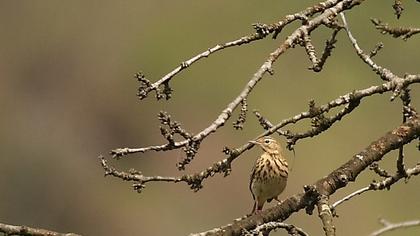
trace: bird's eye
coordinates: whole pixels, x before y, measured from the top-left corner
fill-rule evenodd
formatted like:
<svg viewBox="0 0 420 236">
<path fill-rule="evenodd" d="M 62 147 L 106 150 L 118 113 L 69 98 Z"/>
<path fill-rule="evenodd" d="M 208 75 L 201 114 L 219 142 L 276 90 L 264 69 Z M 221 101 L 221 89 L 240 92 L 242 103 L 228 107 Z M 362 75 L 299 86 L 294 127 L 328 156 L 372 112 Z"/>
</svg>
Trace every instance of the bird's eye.
<svg viewBox="0 0 420 236">
<path fill-rule="evenodd" d="M 270 142 L 269 138 L 268 140 L 267 138 L 264 142 L 267 144 L 271 143 Z"/>
</svg>

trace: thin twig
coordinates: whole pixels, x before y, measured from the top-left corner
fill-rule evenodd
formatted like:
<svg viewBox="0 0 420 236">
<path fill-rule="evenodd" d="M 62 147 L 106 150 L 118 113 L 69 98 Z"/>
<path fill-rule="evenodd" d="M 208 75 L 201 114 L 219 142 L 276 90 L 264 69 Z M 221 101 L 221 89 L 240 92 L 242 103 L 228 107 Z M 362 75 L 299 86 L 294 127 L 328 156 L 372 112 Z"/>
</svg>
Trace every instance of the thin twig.
<svg viewBox="0 0 420 236">
<path fill-rule="evenodd" d="M 412 227 L 416 226 L 420 226 L 420 220 L 415 220 L 400 222 L 396 223 L 392 223 L 383 219 L 380 219 L 380 222 L 384 227 L 371 233 L 370 236 L 378 236 L 386 232 L 398 229 Z"/>
<path fill-rule="evenodd" d="M 152 181 L 157 182 L 172 182 L 176 183 L 182 181 L 182 178 L 173 177 L 151 176 L 143 176 L 141 172 L 134 170 L 130 170 L 129 172 L 119 171 L 118 171 L 114 168 L 110 166 L 109 166 L 107 162 L 103 156 L 99 156 L 100 161 L 102 166 L 105 171 L 105 176 L 113 176 L 121 179 L 125 181 L 129 181 L 134 182 L 133 187 L 134 189 L 140 193 L 143 188 L 145 187 L 145 183 Z"/>
<path fill-rule="evenodd" d="M 402 6 L 402 1 L 400 0 L 395 0 L 393 6 L 392 6 L 395 12 L 395 14 L 397 17 L 398 20 L 401 16 L 404 9 L 403 4 Z"/>
<path fill-rule="evenodd" d="M 402 114 L 402 122 L 404 123 L 411 114 L 407 114 L 407 110 L 409 110 L 411 106 L 411 99 L 409 91 L 410 91 L 407 87 L 405 90 L 404 88 L 400 97 L 403 103 Z M 405 167 L 404 160 L 404 147 L 400 147 L 399 150 L 397 161 L 397 170 L 401 176 L 408 177 Z"/>
<path fill-rule="evenodd" d="M 367 191 L 371 190 L 370 186 L 367 186 L 352 193 L 337 201 L 331 205 L 331 207 L 334 211 L 336 207 L 344 202 L 349 200 L 355 196 L 359 195 Z"/>
<path fill-rule="evenodd" d="M 326 117 L 322 115 L 315 116 L 314 118 L 313 127 L 312 129 L 305 132 L 293 134 L 291 138 L 288 139 L 287 144 L 289 149 L 293 149 L 293 147 L 296 143 L 298 140 L 303 139 L 308 137 L 312 137 L 316 136 L 329 129 L 332 125 L 338 121 L 339 121 L 346 115 L 351 113 L 360 103 L 360 99 L 358 99 L 354 97 L 352 97 L 350 102 L 341 110 L 336 114 L 330 117 Z M 315 112 L 318 113 L 318 111 Z"/>
<path fill-rule="evenodd" d="M 372 58 L 377 55 L 378 52 L 382 49 L 383 49 L 384 45 L 382 42 L 380 42 L 376 44 L 374 50 L 373 48 L 369 54 L 369 57 Z"/>
<path fill-rule="evenodd" d="M 245 98 L 241 103 L 241 108 L 240 113 L 237 120 L 233 122 L 233 127 L 237 130 L 242 130 L 243 128 L 243 126 L 246 121 L 247 113 L 248 109 L 247 106 L 247 102 Z"/>
<path fill-rule="evenodd" d="M 354 192 L 337 201 L 331 205 L 331 209 L 335 210 L 337 206 L 349 200 L 358 195 L 360 195 L 365 192 L 373 190 L 380 190 L 387 189 L 393 184 L 397 182 L 401 179 L 404 178 L 408 178 L 412 176 L 415 176 L 420 174 L 420 163 L 415 166 L 414 167 L 407 170 L 406 169 L 407 176 L 408 177 L 406 177 L 398 172 L 394 175 L 390 176 L 379 182 L 374 182 L 369 185 Z"/>
<path fill-rule="evenodd" d="M 388 178 L 386 177 L 391 177 L 391 175 L 385 170 L 379 167 L 378 163 L 375 162 L 371 164 L 369 168 L 372 170 L 374 170 L 375 173 L 382 177 Z"/>
<path fill-rule="evenodd" d="M 355 48 L 356 52 L 363 61 L 372 68 L 373 71 L 380 76 L 383 80 L 387 81 L 391 81 L 397 84 L 397 85 L 394 90 L 393 94 L 390 99 L 392 101 L 398 96 L 400 95 L 401 91 L 405 88 L 401 83 L 402 79 L 404 78 L 398 76 L 393 73 L 388 69 L 380 66 L 375 63 L 368 54 L 364 53 L 362 49 L 359 46 L 356 39 L 353 36 L 350 30 L 344 14 L 345 13 L 341 12 L 340 15 L 349 38 L 352 43 L 353 47 Z"/>
<path fill-rule="evenodd" d="M 406 170 L 407 177 L 397 171 L 393 176 L 386 178 L 379 182 L 375 182 L 371 183 L 372 187 L 370 187 L 374 190 L 377 190 L 390 189 L 390 186 L 399 181 L 400 179 L 405 178 L 409 178 L 420 174 L 420 163 L 417 164 L 417 165 L 412 168 Z"/>
<path fill-rule="evenodd" d="M 312 63 L 312 65 L 310 68 L 310 69 L 314 69 L 314 71 L 317 71 L 315 68 L 319 61 L 318 56 L 317 58 L 315 47 L 312 43 L 312 40 L 308 32 L 304 32 L 304 34 L 302 38 L 302 42 L 301 43 L 305 50 L 309 58 Z"/>
<path fill-rule="evenodd" d="M 262 115 L 259 111 L 255 110 L 253 112 L 257 118 L 260 124 L 263 128 L 264 130 L 268 130 L 274 126 L 269 120 Z M 281 136 L 285 136 L 287 138 L 292 138 L 293 136 L 290 131 L 284 131 L 280 129 L 279 129 L 275 131 L 275 132 Z"/>
<path fill-rule="evenodd" d="M 315 72 L 320 71 L 321 71 L 323 67 L 329 56 L 331 56 L 332 51 L 335 47 L 335 45 L 337 42 L 337 41 L 336 37 L 338 33 L 342 28 L 335 28 L 330 38 L 326 41 L 324 50 L 321 57 L 316 64 L 313 69 Z"/>
<path fill-rule="evenodd" d="M 342 20 L 348 36 L 352 44 L 360 58 L 373 69 L 373 71 L 377 73 L 383 80 L 390 81 L 399 78 L 389 70 L 378 65 L 361 49 L 357 42 L 357 41 L 352 34 L 350 30 L 345 16 L 344 13 L 340 13 L 341 18 Z"/>
<path fill-rule="evenodd" d="M 378 19 L 372 18 L 371 21 L 375 26 L 375 28 L 379 30 L 383 34 L 387 34 L 391 35 L 395 38 L 401 38 L 404 40 L 406 40 L 412 36 L 416 34 L 420 33 L 420 28 L 408 27 L 392 27 Z"/>
<path fill-rule="evenodd" d="M 337 33 L 343 28 L 337 26 L 334 30 L 330 39 L 326 41 L 326 44 L 322 55 L 319 59 L 316 54 L 315 46 L 313 45 L 312 40 L 309 34 L 310 33 L 305 31 L 304 30 L 302 39 L 300 43 L 305 49 L 306 52 L 312 64 L 313 65 L 308 68 L 315 72 L 319 72 L 322 70 L 323 66 L 335 47 Z"/>
</svg>

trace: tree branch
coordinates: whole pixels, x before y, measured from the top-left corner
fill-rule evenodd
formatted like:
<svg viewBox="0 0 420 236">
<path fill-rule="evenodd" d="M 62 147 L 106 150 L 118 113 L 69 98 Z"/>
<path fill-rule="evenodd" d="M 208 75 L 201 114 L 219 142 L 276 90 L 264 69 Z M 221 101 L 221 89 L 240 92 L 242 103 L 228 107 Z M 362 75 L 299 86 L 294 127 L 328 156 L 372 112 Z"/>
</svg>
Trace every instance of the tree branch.
<svg viewBox="0 0 420 236">
<path fill-rule="evenodd" d="M 317 203 L 318 213 L 318 215 L 322 222 L 324 231 L 326 236 L 335 236 L 335 227 L 333 224 L 333 216 L 330 205 L 329 206 L 328 200 L 328 196 L 324 195 L 323 194 Z"/>
<path fill-rule="evenodd" d="M 395 12 L 395 14 L 397 17 L 398 20 L 401 16 L 404 9 L 403 4 L 402 6 L 402 1 L 400 0 L 394 0 L 394 2 L 393 6 L 392 6 Z"/>
<path fill-rule="evenodd" d="M 365 192 L 372 190 L 378 190 L 389 189 L 391 185 L 399 181 L 400 179 L 405 178 L 410 178 L 411 176 L 415 176 L 420 174 L 420 163 L 416 165 L 416 166 L 405 171 L 406 175 L 405 175 L 398 171 L 395 175 L 386 177 L 386 178 L 379 182 L 374 182 L 372 183 L 368 186 L 360 189 L 348 195 L 332 204 L 331 209 L 335 210 L 337 206 L 345 202 L 358 195 L 360 195 Z"/>
<path fill-rule="evenodd" d="M 354 192 L 337 201 L 333 204 L 332 204 L 331 208 L 334 212 L 335 215 L 335 208 L 339 205 L 345 202 L 346 201 L 350 200 L 350 199 L 367 191 L 371 190 L 371 185 L 368 185 L 370 186 L 365 187 Z"/>
<path fill-rule="evenodd" d="M 416 226 L 420 226 L 420 220 L 415 220 L 402 222 L 396 223 L 392 223 L 383 219 L 380 219 L 380 222 L 384 227 L 370 234 L 370 236 L 378 236 L 386 232 L 398 229 L 412 227 Z"/>
<path fill-rule="evenodd" d="M 356 52 L 363 61 L 372 68 L 372 70 L 378 74 L 382 79 L 387 81 L 391 81 L 395 80 L 396 81 L 400 78 L 394 74 L 388 69 L 380 66 L 375 63 L 368 54 L 364 53 L 364 52 L 360 47 L 357 42 L 357 41 L 352 34 L 350 30 L 345 16 L 344 13 L 340 13 L 341 18 L 342 20 L 348 36 L 352 44 L 356 51 Z"/>
<path fill-rule="evenodd" d="M 400 37 L 404 40 L 406 40 L 412 36 L 416 34 L 420 33 L 420 28 L 408 27 L 392 27 L 378 19 L 372 18 L 371 21 L 374 25 L 376 29 L 377 29 L 383 34 L 387 34 L 391 35 L 395 38 L 400 38 Z"/>
<path fill-rule="evenodd" d="M 60 233 L 44 229 L 37 228 L 33 228 L 26 226 L 22 226 L 10 225 L 2 223 L 0 223 L 0 232 L 10 236 L 12 235 L 33 236 L 82 236 L 77 234 L 71 233 Z"/>
</svg>

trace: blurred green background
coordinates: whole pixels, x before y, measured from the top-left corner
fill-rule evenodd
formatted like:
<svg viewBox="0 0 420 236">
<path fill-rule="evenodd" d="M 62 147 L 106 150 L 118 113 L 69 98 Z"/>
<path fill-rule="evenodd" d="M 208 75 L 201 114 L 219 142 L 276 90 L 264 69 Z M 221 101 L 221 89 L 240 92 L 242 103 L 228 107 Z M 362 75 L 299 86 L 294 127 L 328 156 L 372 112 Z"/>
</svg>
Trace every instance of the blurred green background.
<svg viewBox="0 0 420 236">
<path fill-rule="evenodd" d="M 268 39 L 226 50 L 200 62 L 178 76 L 172 82 L 173 100 L 156 102 L 152 97 L 140 102 L 136 97 L 137 82 L 132 77 L 135 72 L 143 71 L 153 82 L 185 60 L 218 43 L 232 40 L 253 32 L 251 24 L 256 22 L 271 23 L 318 1 L 223 1 L 219 0 L 205 1 L 182 0 L 178 1 L 46 1 L 0 1 L 0 8 L 0 125 L 0 222 L 33 226 L 64 232 L 74 232 L 86 235 L 185 235 L 223 225 L 249 212 L 252 206 L 252 197 L 248 190 L 249 172 L 260 150 L 251 150 L 234 163 L 232 174 L 226 178 L 217 176 L 206 181 L 202 190 L 194 194 L 185 184 L 149 183 L 141 195 L 134 192 L 129 184 L 110 177 L 104 178 L 97 156 L 119 147 L 135 147 L 165 143 L 158 130 L 157 112 L 166 110 L 189 131 L 195 133 L 207 126 L 238 93 L 267 57 L 299 23 L 291 24 L 276 40 Z M 310 99 L 322 104 L 350 91 L 381 83 L 380 79 L 356 56 L 345 34 L 340 32 L 337 47 L 321 74 L 308 71 L 309 62 L 302 48 L 290 50 L 275 63 L 275 76 L 264 79 L 249 98 L 249 110 L 258 109 L 272 121 L 276 122 L 305 110 Z M 317 138 L 303 140 L 296 145 L 296 155 L 286 152 L 293 169 L 283 198 L 303 190 L 302 185 L 311 183 L 327 174 L 384 133 L 401 123 L 401 101 L 389 102 L 390 93 L 365 99 L 357 110 Z M 381 40 L 386 46 L 375 59 L 379 64 L 389 67 L 396 73 L 419 73 L 420 38 L 415 36 L 407 42 L 381 35 L 369 22 L 369 17 L 378 17 L 394 25 L 418 25 L 420 5 L 413 1 L 404 2 L 406 10 L 400 20 L 395 19 L 391 5 L 394 1 L 368 1 L 347 14 L 349 23 L 361 46 L 368 51 Z M 382 217 L 394 222 L 420 218 L 420 178 L 412 178 L 408 184 L 400 183 L 393 186 L 392 191 L 370 192 L 340 206 L 335 223 L 339 235 L 367 234 L 380 227 L 377 218 Z M 222 146 L 236 147 L 263 132 L 254 116 L 250 113 L 244 131 L 235 131 L 230 124 L 209 137 L 202 145 L 201 152 L 187 169 L 188 173 L 198 171 L 223 157 Z M 183 157 L 181 150 L 165 153 L 151 153 L 130 156 L 110 163 L 123 170 L 136 167 L 146 175 L 180 175 L 174 165 Z M 286 220 L 318 236 L 323 230 L 319 219 L 300 212 Z M 376 176 L 367 171 L 354 182 L 331 198 L 336 200 L 352 191 L 365 186 Z M 312 35 L 319 54 L 331 32 L 323 27 Z M 406 147 L 407 167 L 420 161 L 413 142 Z M 397 153 L 392 151 L 380 165 L 393 173 Z M 419 85 L 412 85 L 413 104 L 420 110 Z M 419 227 L 387 234 L 392 235 L 412 235 L 420 233 Z M 306 123 L 293 126 L 292 130 L 308 129 Z M 286 235 L 282 230 L 273 235 Z"/>
</svg>

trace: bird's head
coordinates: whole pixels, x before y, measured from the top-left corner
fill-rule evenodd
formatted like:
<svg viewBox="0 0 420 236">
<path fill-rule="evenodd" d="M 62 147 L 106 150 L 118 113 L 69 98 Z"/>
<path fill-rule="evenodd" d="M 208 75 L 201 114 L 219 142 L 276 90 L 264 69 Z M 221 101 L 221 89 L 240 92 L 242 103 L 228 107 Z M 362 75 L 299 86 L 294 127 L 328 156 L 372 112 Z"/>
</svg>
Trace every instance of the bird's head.
<svg viewBox="0 0 420 236">
<path fill-rule="evenodd" d="M 269 136 L 267 136 L 259 138 L 255 141 L 253 140 L 248 142 L 258 145 L 266 152 L 270 154 L 279 154 L 281 151 L 281 147 L 277 141 L 273 138 Z"/>
</svg>

